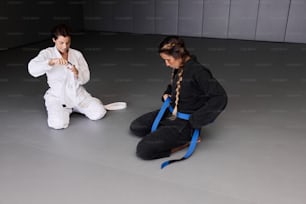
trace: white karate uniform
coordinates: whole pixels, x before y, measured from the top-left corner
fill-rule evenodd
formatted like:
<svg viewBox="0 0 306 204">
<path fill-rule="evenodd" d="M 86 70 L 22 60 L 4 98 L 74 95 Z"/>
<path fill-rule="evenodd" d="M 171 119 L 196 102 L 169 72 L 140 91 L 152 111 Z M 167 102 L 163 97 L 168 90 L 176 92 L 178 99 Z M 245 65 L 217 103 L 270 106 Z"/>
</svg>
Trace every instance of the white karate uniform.
<svg viewBox="0 0 306 204">
<path fill-rule="evenodd" d="M 45 74 L 47 75 L 47 81 L 50 88 L 46 92 L 44 96 L 48 117 L 48 126 L 55 129 L 60 129 L 68 127 L 70 118 L 70 114 L 74 111 L 82 113 L 92 120 L 97 120 L 102 118 L 107 113 L 102 103 L 99 99 L 92 97 L 85 89 L 82 85 L 88 82 L 90 78 L 90 74 L 87 62 L 80 51 L 70 48 L 68 54 L 68 61 L 74 65 L 78 71 L 78 76 L 76 79 L 71 70 L 67 69 L 67 65 L 58 65 L 50 66 L 48 63 L 51 58 L 63 58 L 56 47 L 50 47 L 43 50 L 34 58 L 28 63 L 28 70 L 31 75 L 35 77 L 41 76 Z"/>
</svg>

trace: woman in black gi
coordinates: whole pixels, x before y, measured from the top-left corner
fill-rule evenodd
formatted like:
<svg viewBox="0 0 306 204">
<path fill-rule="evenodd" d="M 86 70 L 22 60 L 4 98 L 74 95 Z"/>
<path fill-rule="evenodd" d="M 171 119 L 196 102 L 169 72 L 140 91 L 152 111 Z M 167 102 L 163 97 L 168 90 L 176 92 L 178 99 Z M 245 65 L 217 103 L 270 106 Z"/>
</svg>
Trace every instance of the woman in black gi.
<svg viewBox="0 0 306 204">
<path fill-rule="evenodd" d="M 175 36 L 168 36 L 159 44 L 159 52 L 160 56 L 165 62 L 166 66 L 172 68 L 171 82 L 168 86 L 163 95 L 162 100 L 166 100 L 167 97 L 171 97 L 171 105 L 173 109 L 172 113 L 167 109 L 160 122 L 157 130 L 151 133 L 151 128 L 154 120 L 159 110 L 147 113 L 134 120 L 130 126 L 130 130 L 136 135 L 143 138 L 137 145 L 137 155 L 141 158 L 147 160 L 167 157 L 178 148 L 186 146 L 190 142 L 193 130 L 196 128 L 200 128 L 214 121 L 217 117 L 224 109 L 227 103 L 227 96 L 225 91 L 218 81 L 213 76 L 211 72 L 197 61 L 196 57 L 191 55 L 186 48 L 183 40 Z M 178 112 L 190 114 L 190 119 L 186 121 L 175 116 Z"/>
</svg>

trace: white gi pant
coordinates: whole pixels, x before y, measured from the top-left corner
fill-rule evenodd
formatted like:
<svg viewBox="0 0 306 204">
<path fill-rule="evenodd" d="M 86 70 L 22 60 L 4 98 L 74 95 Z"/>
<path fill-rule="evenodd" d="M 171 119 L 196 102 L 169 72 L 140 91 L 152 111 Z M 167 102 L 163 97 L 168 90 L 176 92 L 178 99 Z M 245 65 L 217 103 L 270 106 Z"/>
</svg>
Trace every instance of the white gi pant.
<svg viewBox="0 0 306 204">
<path fill-rule="evenodd" d="M 48 118 L 48 126 L 55 129 L 60 129 L 67 128 L 69 124 L 70 120 L 70 114 L 73 112 L 78 112 L 83 114 L 92 120 L 98 120 L 104 117 L 106 113 L 106 111 L 101 101 L 98 99 L 88 94 L 87 95 L 84 100 L 75 106 L 73 107 L 68 107 L 59 100 L 59 98 L 47 92 L 45 95 L 45 105 L 47 110 Z"/>
</svg>

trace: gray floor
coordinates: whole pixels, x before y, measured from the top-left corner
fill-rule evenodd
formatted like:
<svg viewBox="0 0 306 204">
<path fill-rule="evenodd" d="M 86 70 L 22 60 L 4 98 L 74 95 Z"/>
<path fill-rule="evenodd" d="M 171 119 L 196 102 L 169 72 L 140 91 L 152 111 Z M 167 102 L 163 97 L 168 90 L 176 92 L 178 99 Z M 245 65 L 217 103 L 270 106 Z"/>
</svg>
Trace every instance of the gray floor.
<svg viewBox="0 0 306 204">
<path fill-rule="evenodd" d="M 229 103 L 225 112 L 212 124 L 204 128 L 202 134 L 203 142 L 199 144 L 193 156 L 186 161 L 177 163 L 160 170 L 159 165 L 167 159 L 144 161 L 135 157 L 135 148 L 139 138 L 132 136 L 128 128 L 131 120 L 143 113 L 156 109 L 161 105 L 160 96 L 169 80 L 170 69 L 165 68 L 155 49 L 163 36 L 98 33 L 81 33 L 73 39 L 72 46 L 82 50 L 91 68 L 91 80 L 86 86 L 87 90 L 106 104 L 115 101 L 125 101 L 129 104 L 126 110 L 110 111 L 104 119 L 97 121 L 91 121 L 80 115 L 73 114 L 69 128 L 64 130 L 52 130 L 47 127 L 43 96 L 47 87 L 45 77 L 33 78 L 27 73 L 27 62 L 43 48 L 52 44 L 48 41 L 0 52 L 0 183 L 0 204 L 56 204 L 139 203 L 154 204 L 158 203 L 227 204 L 306 204 L 306 138 L 305 134 L 306 108 L 306 44 L 287 44 L 215 39 L 185 38 L 187 45 L 203 64 L 207 65 L 224 86 L 229 96 Z M 170 157 L 177 158 L 183 155 L 186 151 L 181 151 Z"/>
</svg>

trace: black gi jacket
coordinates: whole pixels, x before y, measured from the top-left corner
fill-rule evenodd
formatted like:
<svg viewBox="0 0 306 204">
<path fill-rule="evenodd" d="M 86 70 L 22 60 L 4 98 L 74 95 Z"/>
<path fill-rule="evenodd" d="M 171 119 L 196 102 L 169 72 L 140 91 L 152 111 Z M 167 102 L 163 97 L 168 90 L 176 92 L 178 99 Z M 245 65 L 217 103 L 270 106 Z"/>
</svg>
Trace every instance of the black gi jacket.
<svg viewBox="0 0 306 204">
<path fill-rule="evenodd" d="M 195 56 L 192 56 L 190 60 L 186 62 L 183 68 L 183 79 L 181 84 L 178 107 L 178 111 L 183 113 L 187 113 L 191 114 L 189 121 L 193 128 L 200 128 L 214 121 L 221 112 L 223 111 L 227 104 L 227 97 L 226 93 L 224 89 L 221 85 L 213 76 L 209 69 L 200 64 L 197 60 Z M 176 85 L 178 78 L 176 69 L 173 78 L 173 84 L 169 84 L 164 94 L 168 94 L 171 95 L 171 104 L 173 108 L 175 105 Z"/>
</svg>

